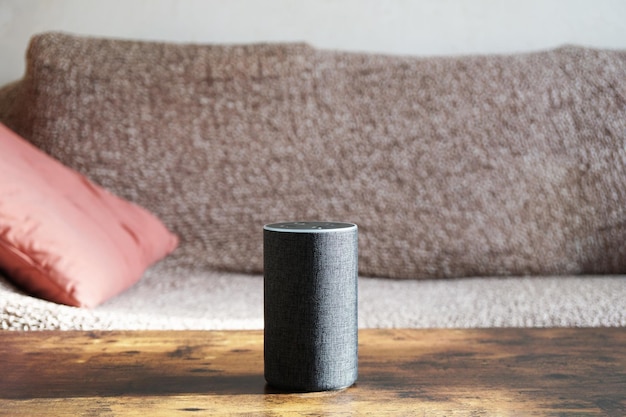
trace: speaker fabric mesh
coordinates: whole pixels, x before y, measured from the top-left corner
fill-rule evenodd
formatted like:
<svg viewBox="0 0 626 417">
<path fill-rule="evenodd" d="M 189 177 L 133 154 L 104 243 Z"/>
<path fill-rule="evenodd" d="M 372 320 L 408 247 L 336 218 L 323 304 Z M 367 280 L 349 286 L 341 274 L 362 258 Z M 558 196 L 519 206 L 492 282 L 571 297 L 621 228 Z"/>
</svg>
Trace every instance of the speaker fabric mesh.
<svg viewBox="0 0 626 417">
<path fill-rule="evenodd" d="M 331 229 L 289 230 L 280 231 L 264 229 L 264 258 L 265 378 L 270 385 L 286 390 L 305 391 L 315 391 L 344 388 L 353 384 L 357 377 L 357 360 L 358 330 L 357 313 L 358 239 L 356 225 Z"/>
</svg>

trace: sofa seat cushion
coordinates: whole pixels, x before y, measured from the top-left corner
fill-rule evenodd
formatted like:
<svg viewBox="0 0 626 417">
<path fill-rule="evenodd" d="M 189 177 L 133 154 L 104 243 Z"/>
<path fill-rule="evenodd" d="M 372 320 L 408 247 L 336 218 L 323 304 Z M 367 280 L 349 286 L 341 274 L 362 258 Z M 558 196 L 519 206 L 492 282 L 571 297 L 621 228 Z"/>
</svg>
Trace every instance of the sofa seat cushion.
<svg viewBox="0 0 626 417">
<path fill-rule="evenodd" d="M 112 191 L 155 212 L 182 240 L 176 259 L 181 266 L 258 273 L 262 270 L 262 224 L 293 220 L 328 220 L 356 222 L 360 231 L 360 270 L 363 275 L 401 278 L 626 273 L 626 52 L 572 47 L 515 55 L 420 58 L 326 51 L 299 44 L 221 45 L 187 45 L 92 38 L 49 32 L 33 38 L 28 51 L 26 77 L 8 90 L 12 106 L 0 106 L 0 117 L 42 149 Z"/>
<path fill-rule="evenodd" d="M 626 276 L 553 276 L 549 277 L 488 277 L 467 279 L 401 280 L 360 277 L 359 282 L 359 328 L 473 328 L 496 327 L 579 327 L 626 326 Z M 208 330 L 263 329 L 263 279 L 261 275 L 188 270 L 167 267 L 166 263 L 159 263 L 147 271 L 144 278 L 127 291 L 93 309 L 78 309 L 34 298 L 17 291 L 0 277 L 0 329 L 19 330 Z"/>
<path fill-rule="evenodd" d="M 147 267 L 173 250 L 178 239 L 168 231 L 158 219 L 143 209 L 119 198 L 93 184 L 84 177 L 51 158 L 0 123 L 0 268 L 18 285 L 30 293 L 51 301 L 76 306 L 92 307 L 123 291 L 139 280 Z"/>
</svg>

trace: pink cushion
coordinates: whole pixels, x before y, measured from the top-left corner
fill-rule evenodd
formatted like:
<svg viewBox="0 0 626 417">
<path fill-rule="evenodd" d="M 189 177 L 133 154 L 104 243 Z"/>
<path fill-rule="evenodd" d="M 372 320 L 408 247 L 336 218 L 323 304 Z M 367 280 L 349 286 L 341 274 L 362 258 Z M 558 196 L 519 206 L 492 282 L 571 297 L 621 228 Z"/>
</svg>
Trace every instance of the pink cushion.
<svg viewBox="0 0 626 417">
<path fill-rule="evenodd" d="M 33 295 L 55 302 L 76 306 L 93 307 L 126 289 L 140 279 L 147 267 L 175 249 L 179 240 L 154 216 L 142 208 L 119 198 L 92 183 L 83 176 L 64 166 L 21 138 L 0 123 L 0 267 L 14 283 Z"/>
</svg>

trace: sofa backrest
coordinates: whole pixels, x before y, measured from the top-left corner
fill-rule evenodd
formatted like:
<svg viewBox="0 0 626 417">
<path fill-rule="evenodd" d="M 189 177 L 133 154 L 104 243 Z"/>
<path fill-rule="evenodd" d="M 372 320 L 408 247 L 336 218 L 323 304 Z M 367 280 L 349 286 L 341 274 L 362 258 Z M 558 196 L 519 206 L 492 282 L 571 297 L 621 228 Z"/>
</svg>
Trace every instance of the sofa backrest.
<svg viewBox="0 0 626 417">
<path fill-rule="evenodd" d="M 300 44 L 188 45 L 90 38 L 49 32 L 32 38 L 27 57 L 27 71 L 22 81 L 5 89 L 0 120 L 42 149 L 112 191 L 151 210 L 181 237 L 181 246 L 172 259 L 179 265 L 249 272 L 262 271 L 262 227 L 265 223 L 294 220 L 332 220 L 358 223 L 360 234 L 360 271 L 363 275 L 409 278 L 626 272 L 626 52 L 571 47 L 517 55 L 421 58 L 325 51 Z"/>
</svg>

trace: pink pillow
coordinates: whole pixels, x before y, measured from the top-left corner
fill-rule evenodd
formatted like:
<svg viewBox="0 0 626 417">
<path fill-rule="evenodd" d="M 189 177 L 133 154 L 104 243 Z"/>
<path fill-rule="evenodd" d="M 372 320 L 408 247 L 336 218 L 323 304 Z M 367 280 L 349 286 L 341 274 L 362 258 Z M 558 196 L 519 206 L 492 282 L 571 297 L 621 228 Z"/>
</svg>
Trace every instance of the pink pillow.
<svg viewBox="0 0 626 417">
<path fill-rule="evenodd" d="M 147 267 L 175 249 L 179 240 L 154 216 L 142 208 L 121 199 L 92 183 L 83 176 L 61 164 L 27 142 L 0 123 L 0 267 L 14 283 L 33 295 L 52 301 L 74 306 L 93 307 L 128 288 L 140 279 Z"/>
</svg>

